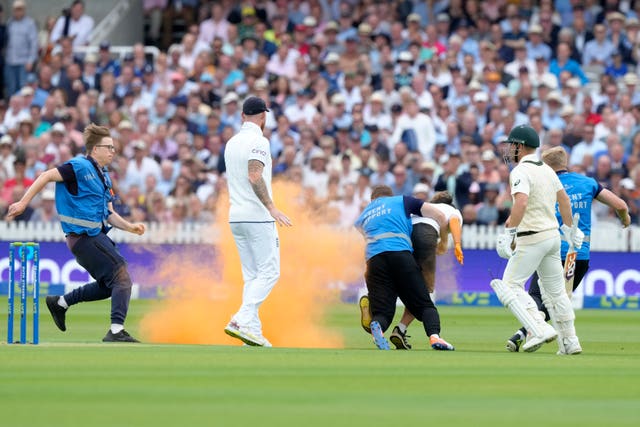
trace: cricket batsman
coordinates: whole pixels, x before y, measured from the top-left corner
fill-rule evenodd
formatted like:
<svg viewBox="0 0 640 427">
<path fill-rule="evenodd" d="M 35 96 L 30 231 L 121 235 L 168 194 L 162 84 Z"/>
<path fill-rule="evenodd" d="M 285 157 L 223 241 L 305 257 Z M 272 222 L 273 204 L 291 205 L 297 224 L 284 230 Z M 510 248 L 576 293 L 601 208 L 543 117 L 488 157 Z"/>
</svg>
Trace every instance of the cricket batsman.
<svg viewBox="0 0 640 427">
<path fill-rule="evenodd" d="M 545 151 L 542 155 L 542 160 L 555 171 L 571 200 L 573 212 L 579 214 L 579 227 L 585 235 L 583 245 L 577 252 L 573 280 L 568 289 L 574 291 L 579 286 L 589 267 L 590 251 L 591 219 L 592 202 L 596 200 L 614 209 L 623 228 L 629 227 L 631 220 L 629 214 L 628 207 L 624 201 L 608 189 L 604 188 L 594 179 L 581 174 L 568 171 L 568 155 L 563 147 L 554 147 Z M 545 314 L 545 320 L 549 319 L 548 311 L 542 302 L 538 276 L 534 274 L 529 289 L 529 293 L 533 298 L 541 311 Z M 517 352 L 527 332 L 523 326 L 507 342 L 506 349 L 511 352 Z M 561 254 L 561 259 L 564 263 L 569 249 L 569 245 L 566 239 L 562 241 Z M 563 223 L 559 213 L 556 212 L 558 223 Z"/>
<path fill-rule="evenodd" d="M 510 174 L 510 182 L 513 206 L 504 231 L 497 239 L 497 251 L 500 257 L 509 259 L 502 278 L 492 280 L 491 285 L 502 304 L 509 309 L 528 331 L 526 341 L 522 347 L 525 352 L 534 352 L 543 345 L 558 338 L 559 354 L 580 354 L 582 350 L 574 326 L 575 314 L 565 289 L 560 252 L 561 241 L 555 214 L 556 201 L 563 223 L 561 229 L 567 239 L 573 242 L 576 248 L 581 248 L 585 234 L 577 227 L 572 229 L 572 214 L 570 200 L 554 170 L 538 159 L 535 153 L 540 144 L 539 137 L 533 128 L 527 125 L 519 125 L 510 132 L 504 148 L 504 162 L 517 164 Z M 525 282 L 534 272 L 538 273 L 543 302 L 548 309 L 554 328 L 546 323 L 534 300 L 524 289 Z"/>
</svg>

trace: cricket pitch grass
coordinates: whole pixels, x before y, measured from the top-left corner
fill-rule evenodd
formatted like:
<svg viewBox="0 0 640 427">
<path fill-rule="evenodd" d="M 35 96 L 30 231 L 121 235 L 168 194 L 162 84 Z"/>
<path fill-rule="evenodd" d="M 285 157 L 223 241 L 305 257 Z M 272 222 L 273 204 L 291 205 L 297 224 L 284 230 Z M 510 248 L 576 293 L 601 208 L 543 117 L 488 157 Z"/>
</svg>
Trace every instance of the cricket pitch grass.
<svg viewBox="0 0 640 427">
<path fill-rule="evenodd" d="M 511 315 L 502 308 L 440 307 L 444 337 L 457 347 L 455 352 L 437 352 L 428 348 L 421 323 L 414 323 L 409 329 L 413 351 L 378 351 L 360 327 L 358 305 L 336 304 L 324 320 L 326 327 L 342 334 L 345 348 L 335 349 L 267 348 L 240 347 L 229 337 L 229 345 L 205 345 L 101 344 L 108 325 L 109 302 L 79 304 L 68 317 L 66 334 L 56 329 L 43 302 L 41 306 L 40 345 L 0 345 L 0 426 L 155 426 L 350 426 L 417 425 L 468 426 L 640 426 L 640 340 L 638 311 L 578 310 L 576 326 L 585 353 L 570 357 L 556 356 L 557 343 L 546 344 L 537 353 L 507 353 L 504 343 L 517 327 Z M 137 299 L 132 302 L 127 328 L 137 338 L 139 321 L 153 303 Z M 0 298 L 1 339 L 6 340 L 6 298 Z"/>
</svg>

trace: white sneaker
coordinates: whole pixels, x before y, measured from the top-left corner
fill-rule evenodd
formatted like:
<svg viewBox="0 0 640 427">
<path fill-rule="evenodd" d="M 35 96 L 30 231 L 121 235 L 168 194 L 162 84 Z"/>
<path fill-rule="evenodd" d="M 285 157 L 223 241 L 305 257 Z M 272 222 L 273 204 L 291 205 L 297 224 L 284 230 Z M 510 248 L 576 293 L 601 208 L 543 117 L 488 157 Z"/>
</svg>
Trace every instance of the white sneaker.
<svg viewBox="0 0 640 427">
<path fill-rule="evenodd" d="M 538 350 L 543 344 L 551 342 L 556 339 L 557 335 L 556 331 L 553 327 L 548 324 L 544 323 L 542 335 L 538 336 L 531 335 L 533 334 L 529 330 L 525 344 L 522 347 L 523 351 L 528 352 L 534 352 Z"/>
<path fill-rule="evenodd" d="M 577 336 L 573 336 L 571 337 L 567 337 L 560 339 L 561 343 L 560 350 L 556 353 L 559 355 L 576 355 L 581 353 L 582 349 Z"/>
<path fill-rule="evenodd" d="M 264 346 L 266 340 L 255 335 L 247 328 L 240 325 L 236 322 L 232 320 L 224 329 L 225 333 L 235 338 L 239 339 L 245 343 L 251 346 Z"/>
<path fill-rule="evenodd" d="M 262 340 L 263 344 L 261 345 L 264 347 L 273 347 L 272 345 L 264 336 L 260 335 L 258 338 Z"/>
</svg>

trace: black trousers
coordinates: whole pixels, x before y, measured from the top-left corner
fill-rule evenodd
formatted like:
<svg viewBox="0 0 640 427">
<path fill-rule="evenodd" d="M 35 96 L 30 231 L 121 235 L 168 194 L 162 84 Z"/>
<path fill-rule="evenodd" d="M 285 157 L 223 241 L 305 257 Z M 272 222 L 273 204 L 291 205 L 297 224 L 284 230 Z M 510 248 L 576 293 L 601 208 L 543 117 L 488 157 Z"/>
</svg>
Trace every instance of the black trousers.
<svg viewBox="0 0 640 427">
<path fill-rule="evenodd" d="M 394 252 L 384 252 L 374 256 L 368 260 L 365 275 L 365 279 L 368 291 L 372 321 L 378 321 L 383 331 L 387 330 L 394 318 L 396 306 L 396 300 L 398 296 L 413 316 L 422 322 L 428 336 L 440 333 L 440 320 L 438 312 L 428 293 L 419 267 L 410 251 L 398 251 Z"/>
<path fill-rule="evenodd" d="M 528 293 L 529 293 L 536 303 L 540 311 L 544 312 L 546 321 L 551 320 L 548 312 L 542 301 L 541 291 L 538 282 L 539 279 L 536 271 L 532 277 Z M 589 268 L 589 260 L 576 260 L 575 274 L 574 278 L 573 287 L 574 292 L 577 287 L 578 287 Z M 562 261 L 564 267 L 564 258 Z"/>
<path fill-rule="evenodd" d="M 413 225 L 413 229 L 411 237 L 414 250 L 413 255 L 419 267 L 428 291 L 430 293 L 434 292 L 435 286 L 436 256 L 436 250 L 439 234 L 433 226 L 423 223 L 418 223 Z"/>
<path fill-rule="evenodd" d="M 90 236 L 84 235 L 78 238 L 74 245 L 70 248 L 78 263 L 96 280 L 73 290 L 64 296 L 69 306 L 82 302 L 101 300 L 111 297 L 111 323 L 118 324 L 124 324 L 128 309 L 131 293 L 132 282 L 127 269 L 126 261 L 118 251 L 114 242 L 105 233 L 100 233 L 96 236 Z"/>
</svg>

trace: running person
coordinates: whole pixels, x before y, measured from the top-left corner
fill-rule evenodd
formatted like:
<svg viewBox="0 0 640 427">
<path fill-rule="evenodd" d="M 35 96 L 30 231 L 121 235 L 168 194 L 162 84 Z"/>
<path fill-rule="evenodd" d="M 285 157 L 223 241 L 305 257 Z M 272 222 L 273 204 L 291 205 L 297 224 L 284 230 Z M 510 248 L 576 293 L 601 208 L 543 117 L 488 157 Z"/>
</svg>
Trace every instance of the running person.
<svg viewBox="0 0 640 427">
<path fill-rule="evenodd" d="M 579 229 L 571 230 L 572 217 L 570 200 L 555 172 L 534 155 L 539 145 L 539 138 L 534 129 L 527 125 L 520 125 L 511 130 L 506 142 L 505 161 L 518 163 L 510 174 L 511 193 L 513 198 L 511 214 L 507 220 L 505 232 L 497 238 L 497 251 L 500 256 L 509 260 L 503 274 L 503 279 L 492 279 L 491 285 L 499 299 L 528 330 L 527 340 L 522 347 L 524 351 L 534 352 L 544 344 L 558 338 L 559 354 L 577 354 L 583 352 L 574 328 L 575 313 L 565 290 L 562 264 L 560 260 L 560 240 L 555 213 L 555 206 L 557 201 L 563 224 L 561 228 L 566 237 L 572 241 L 577 249 L 581 247 L 584 235 Z M 534 271 L 538 272 L 543 299 L 550 314 L 554 327 L 546 323 L 534 300 L 524 289 L 524 284 Z M 515 240 L 517 244 L 515 251 L 511 248 Z"/>
<path fill-rule="evenodd" d="M 244 286 L 241 307 L 224 329 L 227 334 L 249 345 L 271 347 L 271 343 L 263 336 L 258 310 L 277 282 L 280 274 L 280 260 L 279 243 L 276 223 L 282 226 L 292 226 L 289 218 L 277 209 L 272 200 L 271 178 L 272 164 L 269 142 L 263 135 L 268 110 L 263 99 L 251 96 L 244 101 L 242 115 L 243 123 L 239 132 L 227 142 L 224 153 L 230 203 L 229 216 L 230 227 L 240 256 Z"/>
<path fill-rule="evenodd" d="M 365 280 L 369 295 L 371 320 L 368 325 L 378 349 L 389 350 L 389 345 L 384 336 L 384 331 L 391 325 L 395 311 L 398 296 L 412 314 L 422 321 L 426 333 L 429 338 L 431 347 L 437 350 L 454 350 L 453 346 L 440 337 L 440 320 L 438 312 L 428 293 L 419 267 L 412 254 L 411 236 L 412 228 L 410 215 L 429 216 L 437 222 L 441 230 L 441 238 L 445 238 L 443 230 L 446 226 L 445 216 L 431 204 L 412 197 L 404 196 L 394 196 L 390 186 L 378 185 L 372 189 L 372 200 L 356 221 L 355 226 L 362 233 L 366 240 L 366 265 Z"/>
<path fill-rule="evenodd" d="M 542 153 L 542 160 L 554 170 L 559 178 L 572 203 L 572 211 L 579 213 L 580 217 L 578 226 L 585 235 L 583 245 L 577 252 L 573 290 L 577 288 L 589 268 L 591 224 L 591 210 L 593 200 L 597 200 L 614 209 L 624 229 L 630 225 L 630 218 L 627 205 L 623 200 L 610 191 L 604 188 L 594 179 L 578 173 L 568 172 L 567 168 L 568 162 L 568 156 L 563 147 L 554 147 Z M 545 320 L 549 320 L 549 314 L 543 303 L 537 273 L 534 273 L 529 289 L 529 293 L 536 303 L 540 311 L 544 312 Z M 526 329 L 522 326 L 507 342 L 506 348 L 512 352 L 517 352 L 526 336 Z M 563 266 L 569 246 L 565 239 L 561 241 L 561 258 Z M 560 213 L 556 211 L 557 221 L 561 223 Z"/>
<path fill-rule="evenodd" d="M 132 282 L 127 269 L 127 263 L 107 234 L 111 226 L 139 235 L 145 233 L 145 225 L 141 223 L 130 223 L 114 211 L 112 204 L 113 197 L 112 184 L 106 166 L 112 162 L 116 149 L 108 128 L 91 124 L 85 128 L 83 135 L 87 155 L 75 157 L 62 165 L 43 172 L 20 200 L 10 206 L 7 218 L 11 219 L 23 212 L 32 199 L 50 182 L 55 182 L 55 196 L 56 206 L 68 246 L 77 261 L 95 280 L 62 296 L 47 296 L 46 303 L 56 325 L 61 331 L 66 331 L 66 313 L 69 307 L 81 302 L 103 300 L 111 297 L 111 326 L 102 342 L 139 342 L 124 329 L 131 293 Z"/>
</svg>

